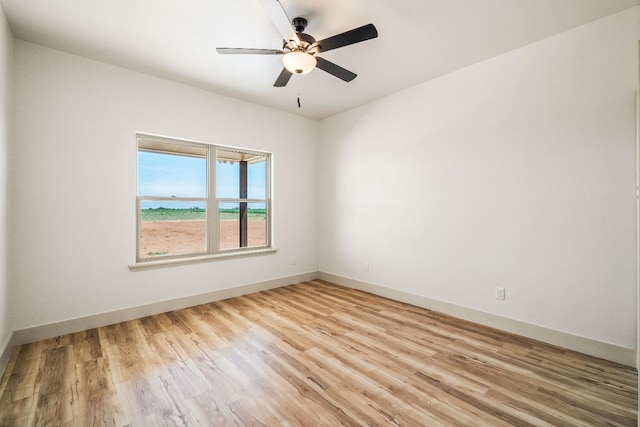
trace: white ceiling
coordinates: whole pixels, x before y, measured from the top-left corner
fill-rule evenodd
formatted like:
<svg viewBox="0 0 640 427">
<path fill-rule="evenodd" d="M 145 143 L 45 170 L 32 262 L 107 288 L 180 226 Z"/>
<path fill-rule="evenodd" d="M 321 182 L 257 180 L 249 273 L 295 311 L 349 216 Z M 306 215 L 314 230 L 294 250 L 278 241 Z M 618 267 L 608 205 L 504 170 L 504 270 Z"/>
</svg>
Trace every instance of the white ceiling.
<svg viewBox="0 0 640 427">
<path fill-rule="evenodd" d="M 281 48 L 282 39 L 257 0 L 0 0 L 15 37 L 64 51 L 206 89 L 211 91 L 312 118 L 324 118 L 397 91 L 636 5 L 639 0 L 398 0 L 392 1 L 350 0 L 280 0 L 290 18 L 301 16 L 309 20 L 306 32 L 319 40 L 368 23 L 376 24 L 379 38 L 320 54 L 325 58 L 359 74 L 353 82 L 346 83 L 318 69 L 305 76 L 294 76 L 286 88 L 276 88 L 272 85 L 282 68 L 281 56 L 224 56 L 216 53 L 215 47 Z M 301 92 L 302 108 L 296 107 L 297 90 Z"/>
</svg>

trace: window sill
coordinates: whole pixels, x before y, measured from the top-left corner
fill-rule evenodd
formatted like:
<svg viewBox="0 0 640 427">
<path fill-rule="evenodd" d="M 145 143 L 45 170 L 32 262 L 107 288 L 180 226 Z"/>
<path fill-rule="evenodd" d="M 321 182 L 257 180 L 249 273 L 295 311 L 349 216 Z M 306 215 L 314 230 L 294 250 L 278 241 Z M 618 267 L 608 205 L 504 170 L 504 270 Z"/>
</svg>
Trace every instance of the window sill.
<svg viewBox="0 0 640 427">
<path fill-rule="evenodd" d="M 153 261 L 144 261 L 129 265 L 128 267 L 130 271 L 136 271 L 181 265 L 205 262 L 209 262 L 224 259 L 244 257 L 263 255 L 275 253 L 277 252 L 277 248 L 260 248 L 260 249 L 241 251 L 191 257 L 168 259 Z"/>
</svg>

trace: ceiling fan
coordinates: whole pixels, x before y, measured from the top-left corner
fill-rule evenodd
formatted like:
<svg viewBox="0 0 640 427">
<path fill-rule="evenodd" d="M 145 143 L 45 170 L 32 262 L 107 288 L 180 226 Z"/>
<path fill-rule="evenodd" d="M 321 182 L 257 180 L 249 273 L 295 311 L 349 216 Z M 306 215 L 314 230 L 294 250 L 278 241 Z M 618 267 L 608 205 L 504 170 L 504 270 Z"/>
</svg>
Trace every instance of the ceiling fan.
<svg viewBox="0 0 640 427">
<path fill-rule="evenodd" d="M 275 87 L 285 87 L 293 74 L 305 74 L 311 71 L 316 67 L 346 82 L 352 81 L 357 75 L 350 71 L 316 55 L 328 51 L 378 37 L 378 31 L 372 23 L 317 41 L 310 35 L 303 32 L 308 24 L 305 18 L 297 17 L 292 20 L 288 18 L 279 0 L 260 0 L 270 19 L 283 37 L 283 49 L 226 48 L 217 48 L 216 51 L 221 54 L 246 54 L 269 55 L 283 55 L 284 68 L 274 83 Z"/>
</svg>

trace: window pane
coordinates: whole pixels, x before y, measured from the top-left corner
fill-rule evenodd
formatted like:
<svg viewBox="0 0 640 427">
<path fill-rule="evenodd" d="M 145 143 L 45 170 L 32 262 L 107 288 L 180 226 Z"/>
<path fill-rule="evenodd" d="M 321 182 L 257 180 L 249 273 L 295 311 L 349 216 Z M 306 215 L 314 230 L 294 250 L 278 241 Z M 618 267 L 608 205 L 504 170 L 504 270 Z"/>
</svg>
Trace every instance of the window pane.
<svg viewBox="0 0 640 427">
<path fill-rule="evenodd" d="M 253 199 L 266 199 L 266 162 L 266 157 L 262 156 L 257 158 L 248 164 L 248 198 Z"/>
<path fill-rule="evenodd" d="M 216 178 L 217 182 L 216 194 L 218 198 L 243 198 L 266 199 L 267 177 L 267 157 L 259 155 L 234 152 L 228 152 L 220 150 L 218 153 Z M 244 196 L 241 188 L 242 184 L 241 174 L 242 168 L 245 164 L 247 177 L 246 186 L 246 195 Z"/>
<path fill-rule="evenodd" d="M 219 245 L 220 249 L 240 248 L 240 216 L 239 211 L 240 203 L 220 203 L 219 208 L 220 235 L 219 240 Z"/>
<path fill-rule="evenodd" d="M 140 215 L 139 258 L 144 259 L 162 256 L 173 256 L 206 252 L 206 202 L 166 201 L 142 201 Z"/>
<path fill-rule="evenodd" d="M 218 198 L 239 198 L 240 194 L 240 169 L 239 162 L 223 161 L 219 160 L 216 166 L 216 194 Z"/>
<path fill-rule="evenodd" d="M 250 247 L 265 246 L 267 243 L 267 224 L 266 203 L 221 203 L 219 207 L 220 231 L 220 249 L 236 249 L 242 247 Z M 247 220 L 245 226 L 242 225 L 241 218 L 241 213 L 246 205 L 247 211 Z M 245 234 L 246 243 L 242 239 L 242 228 L 245 227 Z"/>
<path fill-rule="evenodd" d="M 206 158 L 144 151 L 138 151 L 138 196 L 184 197 L 207 197 L 207 177 Z"/>
<path fill-rule="evenodd" d="M 267 244 L 266 235 L 266 203 L 250 203 L 248 206 L 248 247 L 264 246 Z"/>
</svg>

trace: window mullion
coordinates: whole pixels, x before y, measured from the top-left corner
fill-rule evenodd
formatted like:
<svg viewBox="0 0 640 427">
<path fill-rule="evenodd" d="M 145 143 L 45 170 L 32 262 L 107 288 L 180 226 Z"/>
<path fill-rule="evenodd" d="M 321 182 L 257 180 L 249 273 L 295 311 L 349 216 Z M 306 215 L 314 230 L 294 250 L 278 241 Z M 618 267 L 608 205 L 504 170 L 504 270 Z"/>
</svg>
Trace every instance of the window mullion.
<svg viewBox="0 0 640 427">
<path fill-rule="evenodd" d="M 203 197 L 178 197 L 170 196 L 172 197 L 160 196 L 138 196 L 138 201 L 169 201 L 173 202 L 180 201 L 185 201 L 206 202 L 207 198 Z"/>
<path fill-rule="evenodd" d="M 216 191 L 216 177 L 217 155 L 217 147 L 210 147 L 207 153 L 208 191 L 207 192 L 208 197 L 207 202 L 207 222 L 208 252 L 211 253 L 218 253 L 220 249 L 219 246 L 219 233 L 220 227 L 218 222 L 219 218 L 218 212 L 219 208 Z"/>
<path fill-rule="evenodd" d="M 220 203 L 239 203 L 243 202 L 250 203 L 267 203 L 269 199 L 262 199 L 250 198 L 252 199 L 244 198 L 222 198 L 218 199 Z"/>
</svg>

